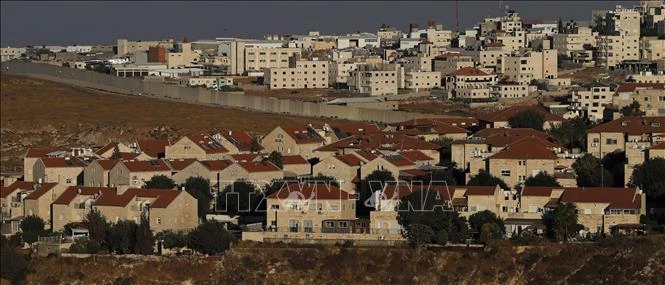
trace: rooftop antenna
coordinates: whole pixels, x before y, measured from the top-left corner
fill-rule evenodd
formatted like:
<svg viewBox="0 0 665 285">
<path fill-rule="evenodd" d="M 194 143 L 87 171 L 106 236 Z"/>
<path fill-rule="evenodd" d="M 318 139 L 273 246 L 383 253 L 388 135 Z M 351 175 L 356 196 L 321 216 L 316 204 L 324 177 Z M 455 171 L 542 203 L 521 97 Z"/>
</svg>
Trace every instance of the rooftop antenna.
<svg viewBox="0 0 665 285">
<path fill-rule="evenodd" d="M 458 0 L 455 1 L 456 24 L 456 29 L 458 33 L 459 31 L 459 9 Z"/>
</svg>

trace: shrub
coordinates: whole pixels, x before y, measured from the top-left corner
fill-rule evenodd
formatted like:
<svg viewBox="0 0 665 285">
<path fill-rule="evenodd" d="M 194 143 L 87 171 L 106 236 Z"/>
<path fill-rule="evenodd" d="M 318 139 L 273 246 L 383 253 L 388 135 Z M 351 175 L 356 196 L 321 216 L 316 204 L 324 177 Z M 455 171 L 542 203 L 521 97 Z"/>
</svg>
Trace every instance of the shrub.
<svg viewBox="0 0 665 285">
<path fill-rule="evenodd" d="M 102 245 L 98 242 L 95 240 L 90 239 L 86 238 L 81 238 L 76 241 L 76 242 L 72 244 L 69 250 L 70 253 L 92 254 L 96 254 L 102 251 Z"/>
<path fill-rule="evenodd" d="M 445 245 L 448 241 L 448 232 L 442 229 L 437 232 L 435 238 L 436 243 L 440 245 Z"/>
</svg>

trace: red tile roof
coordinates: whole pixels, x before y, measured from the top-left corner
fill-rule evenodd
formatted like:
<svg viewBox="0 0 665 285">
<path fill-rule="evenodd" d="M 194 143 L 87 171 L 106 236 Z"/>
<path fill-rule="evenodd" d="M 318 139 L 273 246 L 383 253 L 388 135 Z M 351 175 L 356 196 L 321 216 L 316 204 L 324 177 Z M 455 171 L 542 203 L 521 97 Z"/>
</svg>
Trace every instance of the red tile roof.
<svg viewBox="0 0 665 285">
<path fill-rule="evenodd" d="M 413 162 L 406 158 L 400 155 L 387 155 L 382 157 L 384 159 L 395 166 L 416 166 Z"/>
<path fill-rule="evenodd" d="M 665 89 L 665 83 L 624 83 L 620 85 L 619 85 L 615 91 L 616 94 L 621 93 L 629 92 L 633 92 L 637 89 L 658 89 L 662 90 Z"/>
<path fill-rule="evenodd" d="M 660 150 L 664 150 L 665 148 L 665 141 L 662 142 L 651 147 L 648 149 Z"/>
<path fill-rule="evenodd" d="M 170 159 L 169 158 L 168 163 L 171 167 L 172 170 L 179 171 L 185 168 L 198 160 L 194 159 Z"/>
<path fill-rule="evenodd" d="M 363 159 L 368 162 L 376 158 L 378 156 L 376 155 L 375 155 L 373 151 L 368 151 L 362 150 L 360 151 L 356 151 L 352 154 L 354 154 L 361 159 Z"/>
<path fill-rule="evenodd" d="M 230 156 L 233 161 L 253 161 L 259 157 L 263 156 L 263 154 L 234 154 Z"/>
<path fill-rule="evenodd" d="M 590 129 L 588 133 L 612 132 L 615 133 L 624 133 L 632 135 L 665 133 L 665 117 L 632 116 L 628 116 L 611 121 L 597 126 Z"/>
<path fill-rule="evenodd" d="M 336 133 L 339 138 L 347 137 L 353 135 L 357 135 L 367 133 L 375 133 L 381 131 L 379 127 L 375 124 L 351 123 L 346 123 L 344 124 L 335 124 L 331 125 L 332 130 Z"/>
<path fill-rule="evenodd" d="M 13 193 L 18 190 L 31 190 L 35 184 L 34 182 L 28 181 L 16 181 L 11 184 L 7 186 L 3 186 L 0 191 L 0 197 L 2 198 L 6 198 Z"/>
<path fill-rule="evenodd" d="M 139 189 L 134 188 L 130 188 L 125 190 L 120 196 L 114 191 L 109 191 L 103 192 L 101 196 L 97 198 L 95 202 L 95 206 L 105 206 L 120 207 L 124 207 L 131 201 L 136 197 L 136 193 Z"/>
<path fill-rule="evenodd" d="M 334 157 L 338 159 L 338 160 L 350 166 L 360 166 L 362 160 L 356 156 L 352 154 L 345 154 L 343 155 L 338 155 Z"/>
<path fill-rule="evenodd" d="M 222 133 L 222 135 L 225 139 L 233 144 L 237 148 L 241 151 L 251 151 L 253 137 L 248 133 L 244 131 L 230 131 L 226 133 Z M 260 150 L 264 149 L 263 146 L 258 145 Z"/>
<path fill-rule="evenodd" d="M 165 154 L 165 147 L 170 145 L 169 140 L 152 139 L 150 140 L 137 140 L 137 144 L 140 150 L 144 153 L 154 158 L 158 158 L 159 154 Z"/>
<path fill-rule="evenodd" d="M 452 142 L 455 144 L 474 143 L 472 142 L 481 143 L 485 143 L 493 147 L 503 147 L 528 137 L 538 138 L 541 143 L 545 145 L 549 145 L 553 144 L 553 139 L 546 134 L 546 133 L 529 128 L 487 128 L 479 131 L 470 138 L 466 140 L 460 140 Z M 477 140 L 473 138 L 480 138 Z"/>
<path fill-rule="evenodd" d="M 521 196 L 539 196 L 550 197 L 553 189 L 559 189 L 559 188 L 563 189 L 564 188 L 558 187 L 554 187 L 556 188 L 550 187 L 543 187 L 529 186 L 525 186 L 521 192 Z"/>
<path fill-rule="evenodd" d="M 156 160 L 144 161 L 123 161 L 122 163 L 132 172 L 142 172 L 165 171 L 171 171 L 170 167 L 161 159 L 154 159 Z"/>
<path fill-rule="evenodd" d="M 466 190 L 465 194 L 468 196 L 493 196 L 497 188 L 496 186 L 466 186 L 464 187 L 460 186 L 456 187 L 459 188 L 466 188 Z"/>
<path fill-rule="evenodd" d="M 286 156 L 282 156 L 283 164 L 286 165 L 305 164 L 309 164 L 309 162 L 299 155 L 284 155 Z"/>
<path fill-rule="evenodd" d="M 622 188 L 600 187 L 593 187 L 581 188 L 578 187 L 574 188 L 565 188 L 560 200 L 561 202 L 586 203 L 610 203 L 609 208 L 614 208 L 637 209 L 641 207 L 641 196 L 637 193 L 637 189 L 633 188 Z"/>
<path fill-rule="evenodd" d="M 489 157 L 489 159 L 518 159 L 522 160 L 537 159 L 556 159 L 557 155 L 553 151 L 549 149 L 544 145 L 540 143 L 533 140 L 523 140 L 511 144 L 504 149 L 497 153 Z"/>
<path fill-rule="evenodd" d="M 280 168 L 269 161 L 264 161 L 260 162 L 238 162 L 237 164 L 249 172 L 259 172 L 274 171 L 278 171 L 282 170 Z"/>
<path fill-rule="evenodd" d="M 442 199 L 448 201 L 452 198 L 449 197 L 454 193 L 455 187 L 456 186 L 434 185 L 415 183 L 402 183 L 389 183 L 385 185 L 382 195 L 382 200 L 394 200 L 401 199 L 413 193 L 420 191 L 426 190 L 437 191 Z"/>
<path fill-rule="evenodd" d="M 122 160 L 130 160 L 134 159 L 140 155 L 139 153 L 129 152 L 120 152 L 119 154 L 119 158 Z"/>
<path fill-rule="evenodd" d="M 42 157 L 41 160 L 47 168 L 48 167 L 52 167 L 56 168 L 65 167 L 85 167 L 86 165 L 84 162 L 76 158 L 72 158 L 68 157 L 69 158 L 61 157 Z"/>
<path fill-rule="evenodd" d="M 276 192 L 268 196 L 269 199 L 298 199 L 329 200 L 344 200 L 353 199 L 352 195 L 332 185 L 317 183 L 293 183 L 286 185 Z"/>
<path fill-rule="evenodd" d="M 229 160 L 206 160 L 204 161 L 200 161 L 200 163 L 210 170 L 213 171 L 220 171 L 225 169 L 229 166 L 233 164 L 233 162 Z"/>
<path fill-rule="evenodd" d="M 198 134 L 200 135 L 191 135 L 186 137 L 193 142 L 201 149 L 208 154 L 225 153 L 229 151 L 225 148 L 218 142 L 211 137 L 207 135 Z"/>
<path fill-rule="evenodd" d="M 117 192 L 116 188 L 98 187 L 69 186 L 52 204 L 58 204 L 69 205 L 78 195 L 91 196 L 99 193 L 103 195 L 108 192 L 111 192 L 113 196 Z"/>
<path fill-rule="evenodd" d="M 447 74 L 447 76 L 483 76 L 492 75 L 474 67 L 465 67 L 454 71 Z"/>
<path fill-rule="evenodd" d="M 493 112 L 480 117 L 481 120 L 489 122 L 507 122 L 510 118 L 523 111 L 529 110 L 533 110 L 543 115 L 546 122 L 554 121 L 556 122 L 560 122 L 564 120 L 564 118 L 560 116 L 551 113 L 543 106 L 539 104 L 533 105 L 521 105 L 513 106 L 498 112 Z"/>
<path fill-rule="evenodd" d="M 282 128 L 290 137 L 294 139 L 296 144 L 317 144 L 325 142 L 325 139 L 321 137 L 318 133 L 310 128 L 305 127 L 303 128 Z"/>
<path fill-rule="evenodd" d="M 426 155 L 420 151 L 414 150 L 412 151 L 405 151 L 398 153 L 402 156 L 414 162 L 420 161 L 424 161 L 433 160 L 432 158 Z"/>
<path fill-rule="evenodd" d="M 109 143 L 99 149 L 95 151 L 95 154 L 101 155 L 110 150 L 112 150 L 119 144 L 116 142 L 113 142 Z"/>
<path fill-rule="evenodd" d="M 26 153 L 26 157 L 33 158 L 43 157 L 47 157 L 48 153 L 65 150 L 64 148 L 54 147 L 40 147 L 36 148 L 28 148 L 27 152 Z"/>
<path fill-rule="evenodd" d="M 370 149 L 393 150 L 437 150 L 441 148 L 440 145 L 432 143 L 419 139 L 410 137 L 400 133 L 375 133 L 371 134 L 359 135 L 349 137 L 316 149 L 319 151 L 336 151 L 347 148 L 365 150 Z"/>
<path fill-rule="evenodd" d="M 46 194 L 49 190 L 53 189 L 57 184 L 58 183 L 44 183 L 37 187 L 37 189 L 25 197 L 24 199 L 31 200 L 39 199 L 42 195 Z"/>
<path fill-rule="evenodd" d="M 94 161 L 95 162 L 101 166 L 103 170 L 109 170 L 115 166 L 119 161 L 120 160 L 112 159 L 99 159 Z"/>
<path fill-rule="evenodd" d="M 177 190 L 153 189 L 139 189 L 136 193 L 137 197 L 148 198 L 155 198 L 150 205 L 151 208 L 166 208 L 184 191 Z"/>
</svg>

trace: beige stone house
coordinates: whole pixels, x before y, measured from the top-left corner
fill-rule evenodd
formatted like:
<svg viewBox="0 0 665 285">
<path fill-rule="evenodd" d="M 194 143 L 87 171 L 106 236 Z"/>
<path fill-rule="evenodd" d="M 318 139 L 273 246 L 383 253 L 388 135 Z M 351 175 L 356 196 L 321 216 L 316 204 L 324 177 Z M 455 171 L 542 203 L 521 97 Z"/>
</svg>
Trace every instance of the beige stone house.
<svg viewBox="0 0 665 285">
<path fill-rule="evenodd" d="M 564 121 L 563 117 L 550 113 L 544 106 L 537 104 L 539 105 L 518 105 L 510 107 L 501 111 L 487 114 L 479 118 L 486 128 L 510 128 L 509 119 L 523 111 L 530 110 L 535 111 L 543 116 L 545 121 L 543 125 L 544 130 L 550 129 L 551 125 L 556 125 L 560 124 Z"/>
<path fill-rule="evenodd" d="M 665 134 L 665 117 L 631 116 L 621 118 L 599 125 L 588 130 L 587 135 L 587 152 L 597 157 L 602 157 L 611 152 L 617 151 L 623 151 L 627 149 L 636 147 L 643 150 L 660 141 L 658 136 Z"/>
<path fill-rule="evenodd" d="M 84 181 L 83 185 L 90 187 L 110 187 L 110 175 L 111 169 L 121 160 L 111 159 L 99 159 L 91 162 L 84 170 Z"/>
<path fill-rule="evenodd" d="M 355 193 L 355 186 L 354 182 L 358 181 L 358 177 L 361 164 L 369 162 L 362 157 L 352 154 L 343 154 L 328 157 L 322 160 L 313 166 L 313 175 L 316 176 L 320 175 L 333 177 L 340 183 L 340 189 L 349 193 Z"/>
<path fill-rule="evenodd" d="M 489 86 L 498 83 L 497 75 L 485 72 L 474 67 L 464 67 L 447 74 L 443 79 L 443 88 L 450 91 L 455 98 L 478 99 L 484 99 L 489 98 L 490 92 Z"/>
<path fill-rule="evenodd" d="M 265 148 L 264 152 L 268 153 L 275 151 L 282 153 L 284 155 L 302 155 L 307 159 L 311 158 L 314 150 L 326 144 L 326 141 L 317 131 L 310 127 L 298 128 L 283 128 L 279 126 L 262 138 L 262 144 Z"/>
<path fill-rule="evenodd" d="M 111 142 L 100 148 L 95 151 L 95 155 L 96 154 L 103 158 L 108 159 L 113 158 L 114 153 L 117 146 L 117 148 L 119 153 L 127 153 L 134 152 L 134 150 L 130 148 L 130 147 L 123 143 L 115 142 Z"/>
<path fill-rule="evenodd" d="M 55 183 L 60 183 L 69 186 L 83 184 L 83 169 L 87 166 L 87 162 L 75 157 L 44 157 L 37 159 L 33 167 L 33 173 L 35 181 Z"/>
<path fill-rule="evenodd" d="M 37 185 L 35 183 L 28 181 L 16 181 L 6 186 L 0 184 L 0 201 L 2 234 L 12 234 L 20 230 L 20 222 L 24 215 L 24 198 L 31 192 L 35 190 Z"/>
<path fill-rule="evenodd" d="M 487 158 L 488 163 L 488 167 L 487 171 L 492 175 L 500 178 L 510 187 L 514 187 L 523 184 L 528 178 L 537 174 L 543 172 L 553 175 L 558 162 L 558 158 L 555 152 L 535 139 L 525 138 L 508 146 L 499 152 Z"/>
<path fill-rule="evenodd" d="M 432 143 L 416 138 L 410 137 L 404 134 L 391 132 L 389 133 L 385 132 L 383 133 L 374 133 L 359 135 L 354 135 L 319 148 L 315 150 L 315 155 L 322 159 L 333 155 L 351 153 L 356 151 L 375 150 L 388 152 L 412 150 L 418 150 L 430 157 L 438 161 L 439 155 L 440 145 Z"/>
<path fill-rule="evenodd" d="M 579 211 L 578 218 L 578 223 L 584 226 L 586 231 L 590 233 L 606 233 L 611 231 L 613 227 L 623 224 L 627 224 L 632 225 L 640 223 L 640 215 L 646 215 L 646 195 L 636 188 L 607 188 L 596 187 L 592 188 L 568 188 L 564 190 L 559 202 L 563 204 L 568 203 L 572 203 L 576 205 Z"/>
<path fill-rule="evenodd" d="M 288 184 L 278 191 L 268 196 L 267 201 L 267 220 L 268 230 L 280 232 L 291 232 L 320 233 L 326 229 L 334 229 L 351 232 L 351 223 L 356 219 L 355 200 L 352 195 L 332 185 L 312 183 L 296 184 Z"/>
<path fill-rule="evenodd" d="M 284 177 L 295 177 L 309 175 L 311 174 L 311 164 L 303 157 L 299 155 L 287 155 L 282 157 L 283 166 L 282 168 L 284 172 Z"/>
<path fill-rule="evenodd" d="M 146 139 L 142 140 L 137 140 L 133 146 L 140 152 L 148 156 L 152 159 L 157 159 L 165 157 L 166 147 L 170 145 L 170 141 L 165 139 Z"/>
<path fill-rule="evenodd" d="M 207 160 L 203 161 L 195 161 L 173 175 L 172 178 L 177 184 L 184 184 L 189 177 L 201 177 L 210 180 L 211 189 L 218 190 L 223 178 L 222 173 L 226 168 L 233 164 L 233 162 L 229 160 Z"/>
<path fill-rule="evenodd" d="M 245 131 L 234 130 L 236 131 L 229 131 L 225 133 L 221 133 L 214 136 L 218 142 L 232 154 L 259 152 L 265 149 L 259 143 L 258 138 L 254 138 L 252 135 Z M 252 150 L 253 144 L 257 144 L 254 147 L 257 149 Z"/>
<path fill-rule="evenodd" d="M 93 201 L 89 202 L 92 208 L 98 210 L 110 222 L 115 223 L 121 220 L 130 220 L 140 222 L 141 215 L 148 215 L 151 229 L 155 232 L 167 230 L 189 230 L 194 228 L 198 225 L 197 200 L 185 191 L 179 190 L 153 189 L 144 189 L 120 187 L 115 191 L 109 190 L 101 191 L 101 194 L 93 195 Z M 87 206 L 85 202 L 90 195 L 78 198 L 78 188 L 70 188 L 64 197 L 57 202 L 65 207 L 57 206 L 59 212 L 55 215 L 58 220 L 62 214 L 64 223 L 65 215 L 70 214 L 69 219 L 74 220 L 82 213 L 66 208 Z M 87 189 L 85 193 L 91 193 Z"/>
<path fill-rule="evenodd" d="M 131 187 L 143 187 L 146 181 L 149 181 L 153 176 L 162 175 L 169 177 L 173 176 L 171 170 L 164 160 L 151 160 L 149 161 L 123 161 L 117 164 L 110 170 L 109 183 L 111 187 L 116 187 L 122 185 L 128 185 Z"/>
<path fill-rule="evenodd" d="M 63 193 L 67 186 L 66 184 L 50 183 L 43 183 L 34 187 L 35 190 L 31 192 L 23 199 L 24 205 L 24 216 L 36 215 L 45 221 L 46 227 L 50 228 L 52 224 L 51 204 L 56 200 L 59 195 Z"/>
<path fill-rule="evenodd" d="M 225 168 L 224 170 L 220 172 L 219 189 L 223 190 L 227 186 L 238 180 L 242 179 L 251 183 L 260 188 L 262 188 L 266 185 L 270 184 L 273 179 L 281 179 L 284 177 L 283 170 L 269 161 L 256 162 L 237 162 Z"/>
<path fill-rule="evenodd" d="M 33 181 L 34 179 L 33 169 L 34 165 L 39 158 L 46 157 L 55 157 L 59 153 L 65 152 L 66 150 L 61 148 L 51 147 L 41 147 L 37 148 L 28 148 L 24 157 L 23 161 L 24 181 Z"/>
<path fill-rule="evenodd" d="M 59 231 L 63 230 L 65 225 L 72 223 L 83 222 L 85 217 L 91 209 L 96 199 L 103 195 L 116 195 L 116 188 L 102 187 L 70 186 L 52 203 L 53 215 L 53 231 Z"/>
<path fill-rule="evenodd" d="M 665 141 L 662 142 L 649 148 L 647 152 L 647 156 L 646 159 L 651 159 L 659 157 L 660 158 L 665 158 Z"/>
<path fill-rule="evenodd" d="M 379 155 L 374 159 L 366 163 L 361 166 L 361 173 L 359 179 L 365 179 L 369 175 L 375 171 L 389 171 L 396 180 L 403 175 L 403 171 L 412 170 L 417 168 L 416 164 L 410 160 L 403 156 L 397 154 L 395 155 Z"/>
<path fill-rule="evenodd" d="M 197 135 L 185 136 L 183 137 L 172 145 L 165 147 L 165 157 L 170 159 L 189 158 L 194 158 L 200 160 L 208 160 L 223 159 L 224 155 L 229 152 L 223 145 L 211 136 L 200 134 L 202 135 Z"/>
</svg>

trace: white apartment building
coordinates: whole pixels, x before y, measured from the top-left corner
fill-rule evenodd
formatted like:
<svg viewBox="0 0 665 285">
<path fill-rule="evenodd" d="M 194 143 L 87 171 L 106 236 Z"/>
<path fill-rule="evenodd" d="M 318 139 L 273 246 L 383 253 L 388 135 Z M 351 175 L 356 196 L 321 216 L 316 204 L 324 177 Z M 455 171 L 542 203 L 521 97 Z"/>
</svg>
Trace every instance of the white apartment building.
<svg viewBox="0 0 665 285">
<path fill-rule="evenodd" d="M 125 39 L 117 39 L 116 48 L 117 46 L 117 55 L 122 56 L 140 51 L 148 51 L 150 47 L 154 47 L 159 46 L 168 49 L 172 48 L 174 44 L 174 40 L 172 39 L 161 40 L 145 41 L 140 40 L 136 41 L 132 41 Z"/>
<path fill-rule="evenodd" d="M 442 55 L 436 56 L 432 61 L 433 71 L 439 72 L 443 76 L 444 76 L 454 71 L 467 67 L 474 67 L 475 64 L 471 56 L 466 56 L 459 53 L 447 53 Z"/>
<path fill-rule="evenodd" d="M 623 61 L 630 60 L 640 60 L 639 36 L 625 35 L 601 35 L 597 37 L 597 52 L 596 59 L 598 64 L 612 70 L 617 65 Z"/>
<path fill-rule="evenodd" d="M 526 34 L 525 31 L 517 30 L 509 32 L 501 31 L 497 31 L 494 37 L 495 42 L 503 44 L 503 50 L 508 51 L 517 51 L 527 46 Z"/>
<path fill-rule="evenodd" d="M 403 85 L 399 82 L 404 79 L 402 78 L 403 69 L 397 64 L 379 64 L 375 65 L 367 64 L 358 65 L 357 70 L 351 72 L 347 83 L 351 91 L 359 93 L 366 93 L 372 96 L 394 95 L 398 94 L 398 88 Z"/>
<path fill-rule="evenodd" d="M 519 84 L 528 84 L 533 80 L 558 78 L 558 66 L 556 50 L 544 50 L 542 51 L 528 51 L 516 53 L 513 53 L 507 56 L 503 56 L 497 63 L 501 67 L 499 69 L 508 82 L 515 82 Z"/>
<path fill-rule="evenodd" d="M 466 67 L 448 74 L 444 79 L 444 88 L 450 91 L 455 98 L 480 99 L 490 98 L 490 86 L 497 83 L 497 74 L 490 74 L 473 67 Z"/>
<path fill-rule="evenodd" d="M 264 70 L 264 84 L 268 85 L 269 89 L 300 89 L 323 88 L 328 88 L 328 78 L 329 61 L 296 60 L 292 57 L 291 61 L 291 66 L 286 68 L 269 68 Z"/>
<path fill-rule="evenodd" d="M 645 60 L 651 61 L 655 61 L 661 59 L 665 59 L 665 39 L 660 39 L 657 37 L 642 37 L 640 40 L 640 59 Z"/>
<path fill-rule="evenodd" d="M 523 98 L 529 96 L 530 92 L 537 90 L 537 86 L 522 85 L 516 84 L 500 84 L 491 86 L 490 90 L 491 96 L 502 99 L 517 98 Z"/>
<path fill-rule="evenodd" d="M 587 27 L 577 27 L 577 33 L 573 34 L 556 34 L 552 35 L 553 39 L 553 49 L 557 50 L 559 54 L 564 54 L 571 57 L 574 52 L 585 50 L 585 47 L 592 48 L 596 46 L 597 42 L 596 38 L 599 34 L 596 32 L 592 32 L 591 28 Z"/>
<path fill-rule="evenodd" d="M 329 82 L 332 86 L 332 84 L 346 84 L 351 72 L 357 70 L 358 64 L 360 63 L 354 62 L 332 62 L 328 65 L 330 66 L 329 71 Z"/>
<path fill-rule="evenodd" d="M 294 47 L 290 47 L 282 41 L 268 41 L 248 40 L 232 38 L 217 38 L 218 43 L 218 56 L 225 57 L 228 64 L 228 74 L 233 75 L 242 75 L 252 71 L 262 71 L 267 68 L 285 68 L 289 67 L 289 58 L 295 56 L 299 58 L 301 54 L 301 48 Z"/>
<path fill-rule="evenodd" d="M 620 5 L 617 5 L 615 9 L 607 12 L 604 17 L 604 34 L 609 35 L 617 35 L 640 36 L 640 22 L 641 17 L 639 11 L 635 9 L 624 8 Z"/>
<path fill-rule="evenodd" d="M 399 59 L 399 63 L 404 67 L 405 71 L 409 72 L 410 71 L 423 71 L 427 72 L 432 71 L 432 57 L 422 54 L 418 54 L 417 56 L 413 56 L 403 57 Z"/>
<path fill-rule="evenodd" d="M 642 72 L 638 74 L 627 75 L 627 81 L 631 82 L 640 83 L 658 83 L 665 84 L 665 74 L 661 73 L 655 74 L 651 72 Z"/>
<path fill-rule="evenodd" d="M 497 62 L 504 55 L 509 54 L 509 52 L 503 50 L 501 45 L 496 47 L 488 47 L 483 50 L 466 50 L 462 51 L 463 55 L 469 56 L 476 62 L 480 64 L 480 67 L 496 69 L 498 65 Z"/>
<path fill-rule="evenodd" d="M 405 89 L 429 89 L 441 86 L 441 73 L 434 71 L 412 71 L 410 72 L 406 72 L 405 77 Z"/>
<path fill-rule="evenodd" d="M 573 90 L 571 93 L 571 104 L 569 109 L 573 116 L 585 117 L 594 122 L 603 121 L 605 106 L 611 104 L 614 92 L 608 87 L 600 86 L 590 87 L 590 90 Z"/>
<path fill-rule="evenodd" d="M 187 42 L 183 42 L 178 44 L 177 45 L 177 49 L 174 51 L 170 51 L 166 53 L 167 68 L 171 69 L 185 67 L 198 63 L 199 58 L 199 54 L 192 50 L 191 43 Z"/>
<path fill-rule="evenodd" d="M 1 49 L 0 47 L 1 62 L 10 61 L 8 60 L 16 59 L 21 57 L 21 54 L 25 53 L 26 49 L 22 48 L 2 47 Z"/>
</svg>

